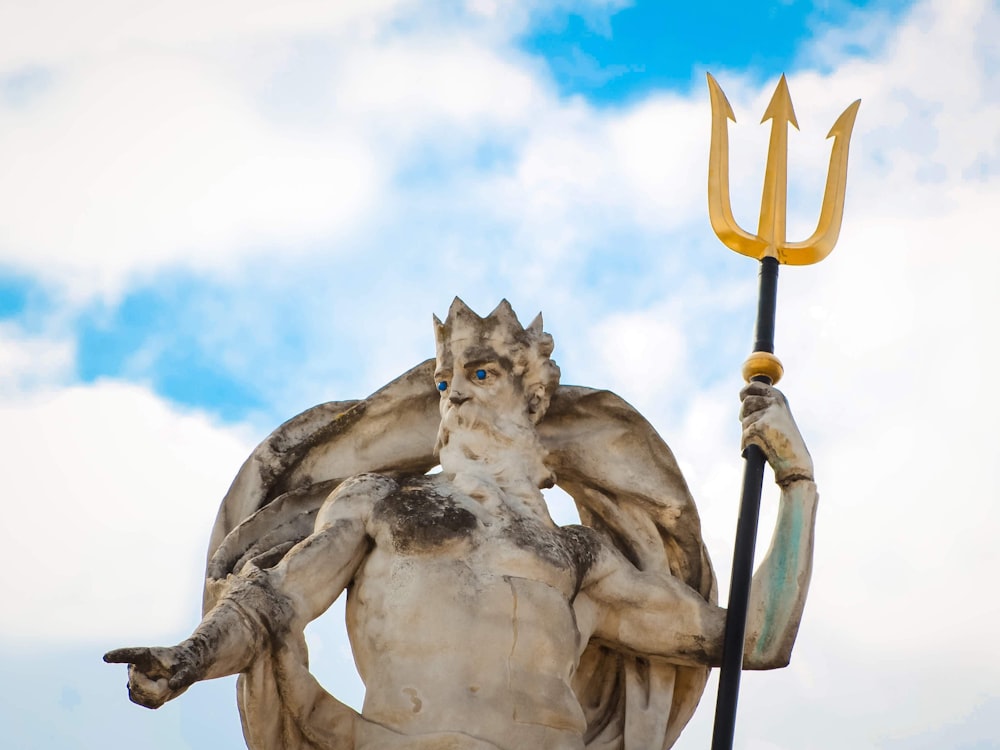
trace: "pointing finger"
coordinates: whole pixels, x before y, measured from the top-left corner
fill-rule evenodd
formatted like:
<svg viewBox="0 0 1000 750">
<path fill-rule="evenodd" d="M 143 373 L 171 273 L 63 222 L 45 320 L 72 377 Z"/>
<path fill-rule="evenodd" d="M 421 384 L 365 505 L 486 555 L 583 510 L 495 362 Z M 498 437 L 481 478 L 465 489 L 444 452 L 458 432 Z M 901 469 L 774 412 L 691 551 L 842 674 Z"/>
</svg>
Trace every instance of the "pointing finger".
<svg viewBox="0 0 1000 750">
<path fill-rule="evenodd" d="M 141 669 L 147 668 L 151 662 L 151 657 L 149 647 L 128 647 L 113 650 L 108 652 L 103 656 L 103 660 L 107 663 L 121 663 L 134 664 Z"/>
</svg>

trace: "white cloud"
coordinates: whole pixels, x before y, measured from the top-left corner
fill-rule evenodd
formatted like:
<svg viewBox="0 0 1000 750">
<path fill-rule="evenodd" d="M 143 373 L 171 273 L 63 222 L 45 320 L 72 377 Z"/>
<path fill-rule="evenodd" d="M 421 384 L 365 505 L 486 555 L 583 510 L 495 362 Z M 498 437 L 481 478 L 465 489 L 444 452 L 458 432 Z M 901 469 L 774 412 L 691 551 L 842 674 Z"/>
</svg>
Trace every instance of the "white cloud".
<svg viewBox="0 0 1000 750">
<path fill-rule="evenodd" d="M 46 65 L 103 56 L 117 57 L 131 49 L 164 48 L 205 45 L 225 46 L 235 41 L 280 35 L 359 33 L 408 5 L 396 0 L 349 0 L 333 3 L 316 0 L 290 0 L 279 4 L 265 0 L 183 0 L 144 3 L 140 9 L 126 0 L 97 0 L 84 6 L 68 6 L 58 0 L 39 0 L 30 2 L 10 2 L 0 7 L 0 70 L 33 65 Z"/>
<path fill-rule="evenodd" d="M 0 323 L 0 393 L 13 393 L 42 384 L 65 382 L 71 377 L 76 348 L 72 341 L 29 335 L 10 323 Z"/>
<path fill-rule="evenodd" d="M 446 129 L 488 125 L 495 129 L 512 125 L 523 127 L 535 108 L 551 105 L 542 99 L 543 92 L 526 60 L 510 55 L 506 60 L 484 45 L 482 36 L 471 33 L 453 33 L 449 36 L 430 30 L 399 40 L 356 47 L 347 57 L 333 93 L 348 115 L 370 118 L 373 128 L 381 123 L 386 132 L 379 134 L 394 140 L 415 126 L 443 125 Z"/>
<path fill-rule="evenodd" d="M 84 642 L 94 639 L 154 638 L 188 628 L 197 608 L 207 539 L 219 501 L 249 450 L 248 437 L 235 428 L 221 428 L 197 413 L 181 413 L 141 386 L 112 382 L 67 387 L 38 381 L 26 387 L 23 380 L 0 396 L 0 420 L 4 425 L 1 449 L 7 471 L 4 486 L 4 522 L 0 526 L 0 539 L 7 561 L 0 575 L 9 605 L 0 610 L 0 633 L 5 642 Z M 0 349 L 14 360 L 41 357 L 42 363 L 62 358 L 63 344 L 2 337 Z"/>
<path fill-rule="evenodd" d="M 0 178 L 0 200 L 6 208 L 0 220 L 0 255 L 7 263 L 48 278 L 62 278 L 69 293 L 114 292 L 130 275 L 178 263 L 206 269 L 226 267 L 236 254 L 254 253 L 280 239 L 294 245 L 313 238 L 335 236 L 371 206 L 380 171 L 366 143 L 335 128 L 322 139 L 282 132 L 252 110 L 250 103 L 231 93 L 233 82 L 217 69 L 182 57 L 155 54 L 130 58 L 129 65 L 98 65 L 60 81 L 39 107 L 7 112 L 0 120 L 0 157 L 9 167 Z"/>
<path fill-rule="evenodd" d="M 410 17 L 404 4 L 292 4 L 274 23 L 274 8 L 265 2 L 236 10 L 224 2 L 212 4 L 193 27 L 187 21 L 195 6 L 147 3 L 144 13 L 123 13 L 116 2 L 99 3 L 65 39 L 22 47 L 19 41 L 5 47 L 8 84 L 25 88 L 17 103 L 0 104 L 0 157 L 8 167 L 0 175 L 0 261 L 52 282 L 73 299 L 85 300 L 96 294 L 113 298 L 138 277 L 177 267 L 216 272 L 281 245 L 284 253 L 335 252 L 340 243 L 377 225 L 401 196 L 394 192 L 390 180 L 426 155 L 470 159 L 485 135 L 515 138 L 541 112 L 556 106 L 538 64 L 504 46 L 520 14 L 512 7 L 501 24 Z M 35 40 L 47 33 L 42 10 L 19 4 L 5 36 Z M 402 18 L 408 34 L 391 25 Z"/>
</svg>

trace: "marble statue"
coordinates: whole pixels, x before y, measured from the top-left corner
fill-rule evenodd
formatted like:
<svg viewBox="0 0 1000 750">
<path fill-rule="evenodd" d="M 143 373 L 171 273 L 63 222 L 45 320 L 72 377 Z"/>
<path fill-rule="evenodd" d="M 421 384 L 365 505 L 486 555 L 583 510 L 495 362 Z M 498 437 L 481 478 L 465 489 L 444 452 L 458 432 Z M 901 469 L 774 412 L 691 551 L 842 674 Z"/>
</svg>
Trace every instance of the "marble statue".
<svg viewBox="0 0 1000 750">
<path fill-rule="evenodd" d="M 541 316 L 523 328 L 506 300 L 484 319 L 456 299 L 443 323 L 435 317 L 437 355 L 366 399 L 318 406 L 280 427 L 248 458 L 223 503 L 210 544 L 203 619 L 190 638 L 175 646 L 126 648 L 108 652 L 106 661 L 128 664 L 130 699 L 155 709 L 200 680 L 238 673 L 238 699 L 247 746 L 253 750 L 470 750 L 664 748 L 671 747 L 700 700 L 710 668 L 720 663 L 726 611 L 716 605 L 715 579 L 701 536 L 699 516 L 671 452 L 649 424 L 623 400 L 605 391 L 560 385 L 551 336 L 543 331 Z M 744 668 L 771 669 L 788 664 L 810 578 L 816 496 L 811 459 L 782 394 L 765 384 L 750 384 L 742 393 L 743 442 L 763 448 L 782 492 L 772 548 L 753 577 Z M 347 631 L 366 693 L 360 714 L 335 699 L 310 675 L 303 629 L 347 590 Z M 557 526 L 550 517 L 541 490 L 558 483 L 576 500 L 583 525 Z"/>
</svg>

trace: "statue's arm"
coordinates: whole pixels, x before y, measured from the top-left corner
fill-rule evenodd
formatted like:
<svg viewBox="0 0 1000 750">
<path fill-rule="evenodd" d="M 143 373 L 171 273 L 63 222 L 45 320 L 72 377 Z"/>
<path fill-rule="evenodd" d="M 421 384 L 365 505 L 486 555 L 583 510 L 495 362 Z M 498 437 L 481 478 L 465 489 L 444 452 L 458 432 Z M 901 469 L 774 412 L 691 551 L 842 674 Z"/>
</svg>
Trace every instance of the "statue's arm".
<svg viewBox="0 0 1000 750">
<path fill-rule="evenodd" d="M 603 543 L 585 578 L 573 606 L 582 636 L 598 639 L 613 648 L 646 656 L 656 656 L 681 664 L 696 666 L 720 664 L 725 620 L 725 610 L 708 602 L 695 591 L 667 572 L 640 571 L 609 544 Z"/>
<path fill-rule="evenodd" d="M 801 619 L 811 576 L 818 495 L 813 476 L 813 463 L 802 437 L 793 419 L 785 397 L 777 390 L 765 384 L 751 383 L 742 392 L 743 445 L 756 444 L 763 450 L 781 490 L 777 518 L 769 549 L 754 575 L 751 587 L 747 619 L 744 658 L 744 669 L 771 669 L 788 665 Z"/>
<path fill-rule="evenodd" d="M 788 664 L 803 609 L 811 572 L 817 492 L 812 479 L 812 462 L 783 395 L 769 386 L 755 383 L 744 388 L 742 414 L 744 446 L 751 443 L 761 447 L 773 469 L 781 491 L 777 522 L 770 549 L 753 577 L 745 641 L 744 669 L 774 669 Z M 586 577 L 575 605 L 579 623 L 595 637 L 615 647 L 684 664 L 720 666 L 726 611 L 705 601 L 697 592 L 667 573 L 639 571 L 610 545 L 603 544 Z"/>
<path fill-rule="evenodd" d="M 129 664 L 129 696 L 134 702 L 154 709 L 184 692 L 193 682 L 245 671 L 258 653 L 287 631 L 300 630 L 327 609 L 347 586 L 372 544 L 367 527 L 373 503 L 385 494 L 393 480 L 375 475 L 362 475 L 345 482 L 320 509 L 314 533 L 290 550 L 278 565 L 267 570 L 249 566 L 227 581 L 227 590 L 189 638 L 172 648 L 146 647 L 118 649 L 105 654 L 105 661 Z"/>
</svg>

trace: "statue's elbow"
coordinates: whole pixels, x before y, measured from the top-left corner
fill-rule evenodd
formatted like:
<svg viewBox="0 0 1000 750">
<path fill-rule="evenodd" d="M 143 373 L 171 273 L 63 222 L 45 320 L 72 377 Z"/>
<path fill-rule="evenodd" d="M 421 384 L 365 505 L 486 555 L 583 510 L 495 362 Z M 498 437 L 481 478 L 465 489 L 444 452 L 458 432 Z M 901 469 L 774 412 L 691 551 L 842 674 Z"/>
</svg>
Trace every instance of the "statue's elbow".
<svg viewBox="0 0 1000 750">
<path fill-rule="evenodd" d="M 744 658 L 744 669 L 763 670 L 779 669 L 789 665 L 799 629 L 808 585 L 808 570 L 800 578 L 796 597 L 790 599 L 786 599 L 768 608 L 761 606 L 751 610 L 751 615 L 746 631 Z"/>
<path fill-rule="evenodd" d="M 765 644 L 758 642 L 748 643 L 744 653 L 743 669 L 760 671 L 784 668 L 789 665 L 795 640 L 795 634 L 793 633 L 779 642 L 772 641 Z"/>
<path fill-rule="evenodd" d="M 762 657 L 751 657 L 745 658 L 744 662 L 743 669 L 759 671 L 779 669 L 789 666 L 791 656 L 790 651 Z"/>
</svg>

